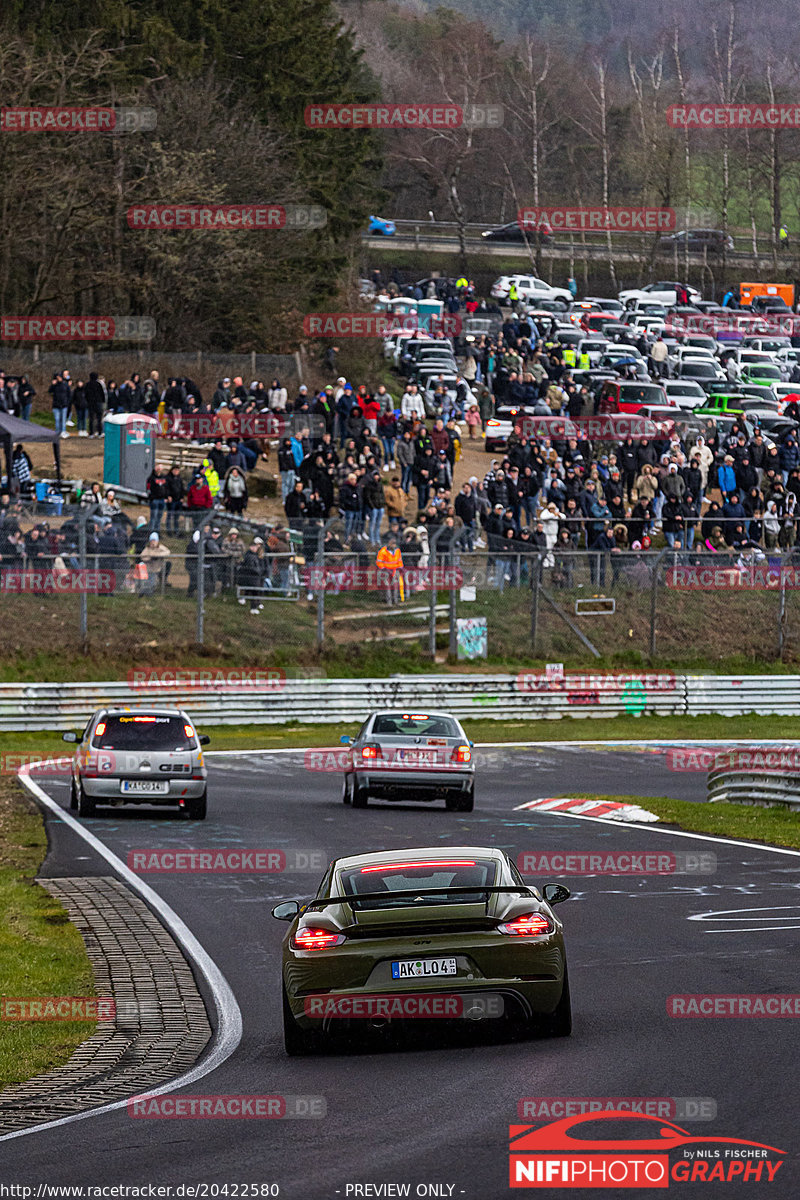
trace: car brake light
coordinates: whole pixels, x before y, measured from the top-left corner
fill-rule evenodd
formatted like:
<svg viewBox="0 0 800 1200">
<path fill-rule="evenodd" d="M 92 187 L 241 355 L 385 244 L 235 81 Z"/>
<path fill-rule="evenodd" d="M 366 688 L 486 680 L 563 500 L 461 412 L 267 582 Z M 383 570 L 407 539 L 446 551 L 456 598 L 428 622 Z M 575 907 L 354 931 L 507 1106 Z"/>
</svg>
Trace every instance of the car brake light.
<svg viewBox="0 0 800 1200">
<path fill-rule="evenodd" d="M 553 932 L 553 927 L 549 919 L 542 913 L 536 912 L 523 914 L 498 926 L 498 932 L 514 936 L 540 936 Z"/>
<path fill-rule="evenodd" d="M 309 950 L 317 950 L 330 948 L 341 944 L 346 941 L 345 935 L 327 930 L 304 927 L 298 929 L 292 939 L 291 946 L 296 949 Z"/>
<path fill-rule="evenodd" d="M 464 763 L 469 763 L 472 756 L 470 746 L 462 745 L 455 748 L 452 755 L 453 761 Z"/>
<path fill-rule="evenodd" d="M 375 745 L 365 745 L 362 749 L 362 758 L 367 759 L 376 759 L 381 756 L 381 751 L 379 746 Z"/>
<path fill-rule="evenodd" d="M 475 860 L 428 860 L 426 861 L 418 861 L 394 863 L 361 867 L 361 873 L 387 872 L 394 872 L 410 868 L 428 868 L 432 871 L 442 867 L 467 866 L 476 866 Z"/>
</svg>

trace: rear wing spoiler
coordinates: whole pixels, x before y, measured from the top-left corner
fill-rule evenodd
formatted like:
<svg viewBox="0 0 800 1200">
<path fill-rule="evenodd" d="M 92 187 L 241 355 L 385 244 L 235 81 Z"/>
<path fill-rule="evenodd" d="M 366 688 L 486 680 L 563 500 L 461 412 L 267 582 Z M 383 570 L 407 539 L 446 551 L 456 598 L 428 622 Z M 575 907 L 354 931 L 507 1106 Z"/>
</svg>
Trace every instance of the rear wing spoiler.
<svg viewBox="0 0 800 1200">
<path fill-rule="evenodd" d="M 485 895 L 488 899 L 489 894 L 517 894 L 538 898 L 536 891 L 532 886 L 474 886 L 468 886 L 436 888 L 432 887 L 363 893 L 356 895 L 328 896 L 303 906 L 302 912 L 317 911 L 340 904 L 347 904 L 355 908 L 363 901 L 374 901 L 378 900 L 391 901 L 400 898 L 414 899 L 431 896 Z"/>
</svg>

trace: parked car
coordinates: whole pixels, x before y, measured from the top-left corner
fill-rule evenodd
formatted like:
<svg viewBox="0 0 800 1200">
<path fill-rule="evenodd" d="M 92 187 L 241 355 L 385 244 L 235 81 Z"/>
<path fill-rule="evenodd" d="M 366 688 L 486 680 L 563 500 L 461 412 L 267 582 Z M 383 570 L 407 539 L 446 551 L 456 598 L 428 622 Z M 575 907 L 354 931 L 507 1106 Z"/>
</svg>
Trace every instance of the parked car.
<svg viewBox="0 0 800 1200">
<path fill-rule="evenodd" d="M 493 298 L 502 301 L 508 301 L 511 285 L 515 283 L 520 300 L 525 301 L 554 300 L 560 300 L 568 305 L 572 300 L 572 296 L 568 289 L 553 287 L 543 280 L 529 275 L 517 274 L 498 278 L 491 287 L 490 294 Z"/>
<path fill-rule="evenodd" d="M 626 308 L 641 308 L 648 303 L 658 303 L 674 307 L 678 301 L 678 290 L 683 285 L 666 280 L 646 285 L 642 288 L 635 288 L 622 291 L 618 294 L 618 298 Z M 690 302 L 701 299 L 700 291 L 690 286 L 686 286 Z"/>
</svg>

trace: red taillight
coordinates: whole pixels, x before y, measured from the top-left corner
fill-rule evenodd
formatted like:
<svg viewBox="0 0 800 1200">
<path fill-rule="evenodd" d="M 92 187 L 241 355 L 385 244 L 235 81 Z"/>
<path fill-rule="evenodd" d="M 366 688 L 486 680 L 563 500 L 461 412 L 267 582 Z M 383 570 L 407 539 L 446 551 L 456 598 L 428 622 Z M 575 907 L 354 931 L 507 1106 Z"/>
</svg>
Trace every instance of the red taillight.
<svg viewBox="0 0 800 1200">
<path fill-rule="evenodd" d="M 362 759 L 376 759 L 381 756 L 381 751 L 379 746 L 375 745 L 365 745 L 362 749 Z"/>
<path fill-rule="evenodd" d="M 184 727 L 184 732 L 187 739 L 193 739 L 195 735 L 195 731 L 191 725 L 185 722 Z"/>
<path fill-rule="evenodd" d="M 341 944 L 346 940 L 345 935 L 327 930 L 302 927 L 296 931 L 291 943 L 293 948 L 304 950 L 318 950 L 330 948 Z"/>
<path fill-rule="evenodd" d="M 553 932 L 553 927 L 549 919 L 543 914 L 536 912 L 521 915 L 498 926 L 498 932 L 514 936 L 539 936 L 548 934 Z"/>
<path fill-rule="evenodd" d="M 105 732 L 106 728 L 106 722 L 99 722 L 95 730 L 95 737 L 97 738 L 102 737 Z"/>
<path fill-rule="evenodd" d="M 455 748 L 452 755 L 453 761 L 463 763 L 469 763 L 472 756 L 470 746 L 462 745 Z"/>
</svg>

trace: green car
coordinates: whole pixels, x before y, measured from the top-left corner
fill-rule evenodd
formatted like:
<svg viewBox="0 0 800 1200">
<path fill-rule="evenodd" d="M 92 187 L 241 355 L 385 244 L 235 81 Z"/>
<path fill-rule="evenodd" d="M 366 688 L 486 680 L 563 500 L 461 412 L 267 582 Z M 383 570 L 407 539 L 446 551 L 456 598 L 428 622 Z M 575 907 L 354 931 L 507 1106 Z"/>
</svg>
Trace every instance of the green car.
<svg viewBox="0 0 800 1200">
<path fill-rule="evenodd" d="M 693 410 L 696 416 L 712 416 L 725 415 L 738 416 L 743 414 L 741 403 L 745 396 L 740 392 L 711 392 L 704 404 Z"/>
<path fill-rule="evenodd" d="M 499 1015 L 498 1008 L 479 1010 L 490 999 L 522 1027 L 561 1038 L 571 1033 L 571 1005 L 562 925 L 551 907 L 569 898 L 569 890 L 558 884 L 546 884 L 541 892 L 525 882 L 509 856 L 495 848 L 437 846 L 362 854 L 332 861 L 313 900 L 303 904 L 293 899 L 273 908 L 274 918 L 291 923 L 282 947 L 282 1000 L 285 1048 L 289 1055 L 312 1053 L 336 1030 L 352 1026 L 382 1028 L 395 1019 L 441 1017 L 452 1019 Z"/>
</svg>

